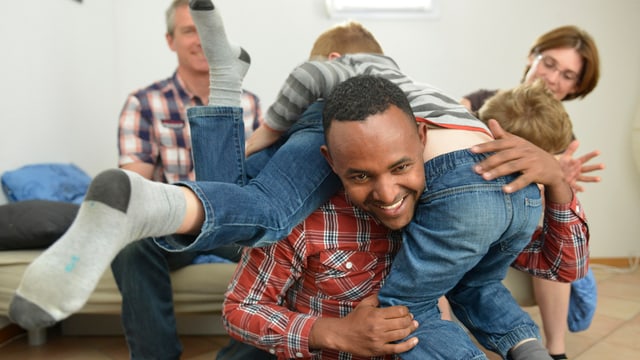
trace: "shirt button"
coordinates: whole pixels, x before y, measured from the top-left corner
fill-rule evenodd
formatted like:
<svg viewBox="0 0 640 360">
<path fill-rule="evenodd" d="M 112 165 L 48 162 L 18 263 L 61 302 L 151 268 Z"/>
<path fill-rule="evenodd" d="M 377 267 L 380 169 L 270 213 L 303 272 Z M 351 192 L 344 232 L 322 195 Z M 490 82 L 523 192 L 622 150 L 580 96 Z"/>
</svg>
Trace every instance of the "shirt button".
<svg viewBox="0 0 640 360">
<path fill-rule="evenodd" d="M 297 359 L 298 358 L 302 358 L 304 355 L 302 353 L 298 352 L 296 354 Z"/>
<path fill-rule="evenodd" d="M 345 265 L 346 268 L 348 269 L 352 269 L 353 265 L 353 263 L 351 262 L 347 262 Z"/>
<path fill-rule="evenodd" d="M 276 352 L 277 351 L 273 348 L 269 349 L 269 351 L 271 354 L 275 354 Z"/>
</svg>

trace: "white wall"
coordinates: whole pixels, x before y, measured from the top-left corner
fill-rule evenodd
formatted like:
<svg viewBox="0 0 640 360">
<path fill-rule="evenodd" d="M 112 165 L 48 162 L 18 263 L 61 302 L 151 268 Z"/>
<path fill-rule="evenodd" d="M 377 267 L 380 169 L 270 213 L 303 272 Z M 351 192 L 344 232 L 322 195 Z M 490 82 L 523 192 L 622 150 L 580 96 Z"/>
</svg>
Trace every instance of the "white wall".
<svg viewBox="0 0 640 360">
<path fill-rule="evenodd" d="M 403 20 L 360 20 L 377 36 L 387 53 L 396 59 L 402 69 L 416 79 L 434 84 L 457 98 L 480 87 L 496 88 L 515 86 L 520 79 L 529 46 L 538 35 L 554 27 L 571 23 L 586 28 L 597 41 L 602 57 L 602 79 L 596 90 L 584 100 L 567 103 L 583 153 L 596 148 L 602 151 L 600 159 L 608 167 L 602 173 L 603 183 L 587 185 L 587 191 L 580 195 L 589 217 L 592 236 L 592 256 L 597 257 L 623 257 L 640 251 L 636 221 L 640 221 L 640 176 L 631 157 L 630 129 L 640 97 L 640 21 L 640 2 L 635 0 L 541 0 L 534 2 L 506 0 L 439 0 L 440 15 L 437 19 Z M 127 93 L 171 73 L 175 65 L 175 57 L 166 46 L 164 38 L 164 11 L 170 0 L 85 0 L 82 4 L 69 0 L 9 1 L 0 14 L 0 33 L 3 37 L 3 54 L 0 60 L 0 99 L 2 117 L 0 135 L 0 173 L 29 163 L 49 161 L 74 162 L 92 175 L 105 168 L 115 166 L 117 117 Z M 316 36 L 336 21 L 325 16 L 323 0 L 286 0 L 268 1 L 217 0 L 217 4 L 223 12 L 229 36 L 251 52 L 253 64 L 245 83 L 246 87 L 258 93 L 266 105 L 272 100 L 288 72 L 306 57 Z"/>
</svg>

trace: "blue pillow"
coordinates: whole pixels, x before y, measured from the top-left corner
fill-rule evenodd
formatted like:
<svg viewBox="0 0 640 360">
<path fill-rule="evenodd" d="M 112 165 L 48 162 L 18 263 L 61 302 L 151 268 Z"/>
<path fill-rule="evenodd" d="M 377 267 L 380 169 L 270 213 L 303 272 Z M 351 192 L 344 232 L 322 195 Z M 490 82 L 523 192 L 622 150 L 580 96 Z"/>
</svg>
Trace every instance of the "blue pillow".
<svg viewBox="0 0 640 360">
<path fill-rule="evenodd" d="M 17 169 L 5 172 L 2 176 L 1 180 L 3 190 L 9 202 L 15 202 L 29 200 L 41 200 L 56 201 L 80 204 L 82 201 L 91 181 L 91 177 L 74 164 L 43 163 L 41 164 L 27 165 Z"/>
</svg>

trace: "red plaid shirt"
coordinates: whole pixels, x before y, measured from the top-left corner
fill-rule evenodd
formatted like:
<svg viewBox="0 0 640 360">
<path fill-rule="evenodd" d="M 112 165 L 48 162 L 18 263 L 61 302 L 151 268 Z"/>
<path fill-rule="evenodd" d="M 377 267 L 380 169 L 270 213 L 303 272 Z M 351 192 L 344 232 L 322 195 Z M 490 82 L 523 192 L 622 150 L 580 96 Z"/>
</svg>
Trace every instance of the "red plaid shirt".
<svg viewBox="0 0 640 360">
<path fill-rule="evenodd" d="M 512 265 L 516 269 L 528 272 L 534 276 L 557 281 L 572 282 L 585 276 L 588 269 L 589 252 L 588 247 L 590 235 L 588 229 L 586 217 L 578 199 L 574 194 L 572 202 L 567 204 L 559 204 L 546 202 L 543 226 L 534 233 L 532 240 Z"/>
<path fill-rule="evenodd" d="M 400 246 L 401 240 L 398 232 L 392 232 L 377 223 L 367 214 L 351 205 L 341 191 L 294 229 L 291 235 L 269 247 L 246 249 L 227 293 L 223 313 L 225 325 L 230 335 L 239 340 L 269 351 L 280 358 L 357 359 L 353 355 L 326 350 L 310 353 L 308 343 L 310 330 L 317 317 L 344 317 L 364 298 L 378 291 Z M 536 231 L 531 242 L 514 263 L 514 267 L 541 277 L 566 281 L 584 276 L 588 265 L 588 246 L 589 234 L 585 216 L 575 195 L 570 204 L 556 204 L 547 202 L 543 227 Z"/>
<path fill-rule="evenodd" d="M 384 277 L 388 274 L 392 260 L 401 245 L 401 236 L 374 221 L 371 217 L 361 210 L 352 206 L 343 192 L 339 192 L 294 229 L 288 237 L 268 247 L 246 249 L 227 293 L 223 312 L 225 324 L 229 333 L 235 338 L 266 350 L 282 358 L 358 359 L 349 354 L 325 350 L 310 353 L 308 339 L 311 328 L 318 317 L 343 317 L 350 313 L 362 299 L 378 292 Z"/>
<path fill-rule="evenodd" d="M 195 180 L 195 175 L 192 161 L 190 128 L 186 114 L 186 109 L 191 106 L 202 105 L 201 99 L 186 90 L 177 72 L 172 77 L 155 83 L 128 96 L 120 115 L 118 132 L 119 166 L 140 162 L 152 164 L 155 168 L 153 180 L 171 183 L 178 181 Z M 245 128 L 247 135 L 263 120 L 258 98 L 254 93 L 244 90 L 241 98 Z"/>
</svg>

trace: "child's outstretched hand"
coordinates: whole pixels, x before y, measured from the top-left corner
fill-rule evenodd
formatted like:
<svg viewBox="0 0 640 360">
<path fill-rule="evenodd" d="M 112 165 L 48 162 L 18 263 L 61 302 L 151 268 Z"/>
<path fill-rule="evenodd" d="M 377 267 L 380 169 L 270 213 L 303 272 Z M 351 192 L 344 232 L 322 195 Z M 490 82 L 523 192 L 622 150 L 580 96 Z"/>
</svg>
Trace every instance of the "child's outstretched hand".
<svg viewBox="0 0 640 360">
<path fill-rule="evenodd" d="M 261 124 L 250 136 L 246 141 L 245 148 L 246 157 L 261 150 L 266 148 L 276 142 L 281 136 L 282 132 L 272 129 L 263 124 Z"/>
<path fill-rule="evenodd" d="M 600 182 L 600 176 L 594 175 L 585 175 L 588 173 L 601 170 L 605 167 L 603 163 L 584 165 L 592 159 L 599 156 L 600 152 L 595 150 L 584 155 L 576 158 L 573 157 L 578 146 L 578 141 L 574 140 L 569 146 L 565 152 L 558 157 L 563 171 L 565 175 L 565 179 L 572 187 L 575 191 L 580 192 L 584 191 L 584 187 L 577 182 Z"/>
</svg>

